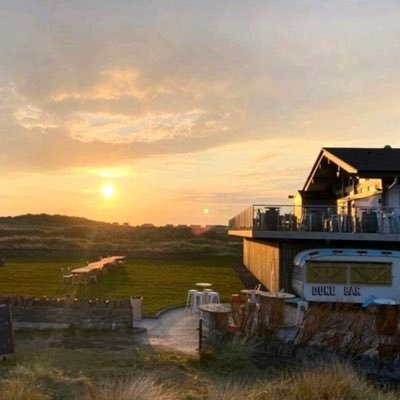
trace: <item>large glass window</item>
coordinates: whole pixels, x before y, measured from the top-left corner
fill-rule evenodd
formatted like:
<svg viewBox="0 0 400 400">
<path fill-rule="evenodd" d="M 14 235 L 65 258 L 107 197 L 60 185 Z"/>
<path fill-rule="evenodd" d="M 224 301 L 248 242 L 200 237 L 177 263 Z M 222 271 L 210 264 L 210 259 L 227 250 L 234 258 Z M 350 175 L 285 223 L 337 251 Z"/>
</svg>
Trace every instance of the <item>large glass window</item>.
<svg viewBox="0 0 400 400">
<path fill-rule="evenodd" d="M 306 279 L 307 283 L 332 284 L 373 285 L 392 285 L 392 263 L 376 263 L 354 262 L 309 261 L 305 264 L 306 270 Z"/>
<path fill-rule="evenodd" d="M 351 266 L 350 275 L 350 284 L 371 285 L 392 285 L 392 264 L 389 263 L 385 264 L 378 264 L 372 263 L 368 264 L 364 263 L 363 264 L 353 265 Z"/>
<path fill-rule="evenodd" d="M 306 278 L 307 282 L 312 283 L 326 283 L 347 284 L 347 271 L 348 263 L 323 262 L 307 261 L 306 264 L 306 272 L 307 270 Z"/>
</svg>

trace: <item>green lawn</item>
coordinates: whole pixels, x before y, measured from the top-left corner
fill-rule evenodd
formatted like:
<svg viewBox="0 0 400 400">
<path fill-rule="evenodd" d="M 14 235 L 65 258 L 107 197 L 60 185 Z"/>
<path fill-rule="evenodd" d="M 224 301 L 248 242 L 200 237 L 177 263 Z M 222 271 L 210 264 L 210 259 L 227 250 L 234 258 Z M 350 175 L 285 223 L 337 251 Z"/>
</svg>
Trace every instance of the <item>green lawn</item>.
<svg viewBox="0 0 400 400">
<path fill-rule="evenodd" d="M 200 281 L 211 282 L 214 290 L 218 291 L 225 300 L 229 299 L 230 294 L 236 293 L 244 287 L 232 269 L 233 264 L 240 261 L 234 257 L 224 257 L 212 256 L 203 258 L 191 259 L 128 259 L 125 265 L 110 272 L 95 285 L 66 285 L 61 283 L 61 268 L 75 268 L 84 265 L 85 260 L 76 258 L 8 258 L 5 267 L 0 268 L 0 294 L 8 294 L 56 297 L 70 294 L 74 297 L 85 298 L 127 298 L 131 296 L 143 296 L 143 310 L 145 314 L 152 314 L 166 307 L 184 303 L 186 299 L 187 290 L 195 287 L 195 283 Z"/>
</svg>

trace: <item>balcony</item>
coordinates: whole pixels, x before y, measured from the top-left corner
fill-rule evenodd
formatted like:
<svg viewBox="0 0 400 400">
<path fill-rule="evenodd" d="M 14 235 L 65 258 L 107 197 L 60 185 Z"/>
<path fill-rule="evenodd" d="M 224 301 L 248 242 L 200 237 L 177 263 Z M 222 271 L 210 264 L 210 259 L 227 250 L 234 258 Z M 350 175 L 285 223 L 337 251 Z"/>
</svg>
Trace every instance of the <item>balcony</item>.
<svg viewBox="0 0 400 400">
<path fill-rule="evenodd" d="M 318 205 L 306 206 L 284 205 L 252 205 L 229 221 L 229 235 L 253 238 L 300 239 L 347 240 L 382 241 L 400 242 L 400 207 L 368 207 L 364 206 L 358 207 L 349 207 Z"/>
</svg>

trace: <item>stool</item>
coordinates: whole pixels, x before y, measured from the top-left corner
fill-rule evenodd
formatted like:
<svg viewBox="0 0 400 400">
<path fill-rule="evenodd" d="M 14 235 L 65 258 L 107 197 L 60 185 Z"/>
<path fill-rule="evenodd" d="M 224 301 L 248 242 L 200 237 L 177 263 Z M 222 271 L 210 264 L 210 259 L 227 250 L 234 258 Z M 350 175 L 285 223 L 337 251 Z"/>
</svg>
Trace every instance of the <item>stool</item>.
<svg viewBox="0 0 400 400">
<path fill-rule="evenodd" d="M 207 288 L 203 290 L 204 300 L 204 304 L 207 304 L 209 302 L 208 299 L 208 294 L 211 292 L 213 292 L 213 290 L 209 288 Z"/>
<path fill-rule="evenodd" d="M 213 303 L 220 303 L 220 300 L 219 293 L 214 291 L 210 291 L 212 292 L 208 292 L 208 301 L 210 304 Z"/>
<path fill-rule="evenodd" d="M 187 295 L 187 299 L 186 304 L 185 311 L 190 307 L 192 310 L 194 303 L 194 294 L 198 292 L 196 289 L 189 289 Z"/>
<path fill-rule="evenodd" d="M 192 306 L 191 309 L 192 314 L 198 313 L 199 311 L 199 306 L 203 304 L 204 304 L 205 297 L 204 293 L 200 291 L 196 291 L 193 296 L 194 296 L 194 301 Z"/>
<path fill-rule="evenodd" d="M 304 317 L 305 312 L 308 310 L 308 302 L 306 301 L 299 301 L 297 302 L 296 321 L 296 326 L 300 326 L 302 324 Z"/>
</svg>

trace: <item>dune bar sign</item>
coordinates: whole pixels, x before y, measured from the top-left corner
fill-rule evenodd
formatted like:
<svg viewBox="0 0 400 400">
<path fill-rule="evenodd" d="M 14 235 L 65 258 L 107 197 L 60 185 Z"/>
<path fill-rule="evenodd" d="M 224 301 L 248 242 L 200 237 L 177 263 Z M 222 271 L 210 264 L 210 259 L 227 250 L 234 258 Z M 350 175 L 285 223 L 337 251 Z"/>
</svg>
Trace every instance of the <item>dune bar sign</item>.
<svg viewBox="0 0 400 400">
<path fill-rule="evenodd" d="M 0 304 L 0 359 L 5 357 L 7 355 L 14 355 L 14 345 L 12 324 L 11 311 L 9 304 Z"/>
</svg>

